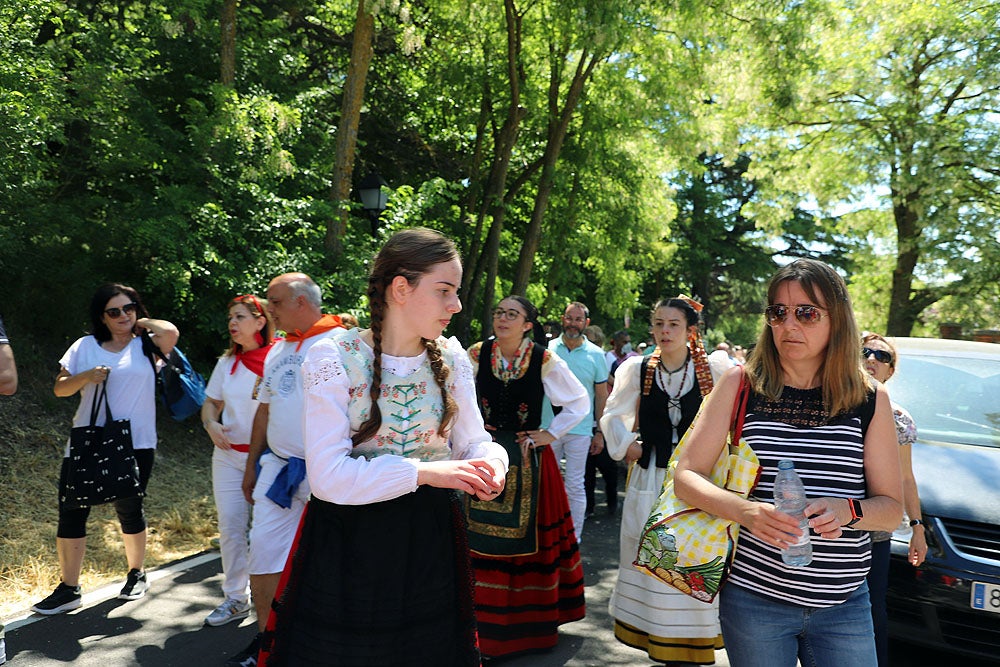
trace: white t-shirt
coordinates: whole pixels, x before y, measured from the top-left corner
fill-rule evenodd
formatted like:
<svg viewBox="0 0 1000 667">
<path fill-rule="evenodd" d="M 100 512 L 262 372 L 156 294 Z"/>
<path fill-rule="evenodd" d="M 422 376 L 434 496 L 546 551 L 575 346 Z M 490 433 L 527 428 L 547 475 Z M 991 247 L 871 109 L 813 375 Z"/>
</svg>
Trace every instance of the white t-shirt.
<svg viewBox="0 0 1000 667">
<path fill-rule="evenodd" d="M 263 380 L 258 397 L 259 402 L 269 404 L 267 435 L 267 443 L 272 452 L 284 459 L 295 457 L 304 459 L 303 428 L 304 396 L 301 366 L 307 352 L 316 342 L 335 335 L 343 329 L 335 328 L 300 341 L 279 341 L 274 343 L 265 360 Z"/>
<path fill-rule="evenodd" d="M 219 358 L 206 387 L 206 396 L 212 399 L 224 402 L 224 408 L 222 414 L 222 422 L 228 430 L 228 437 L 231 444 L 238 445 L 249 445 L 254 417 L 259 403 L 258 396 L 262 378 L 247 368 L 245 364 L 236 361 L 235 357 L 226 355 Z M 231 373 L 235 361 L 236 371 Z"/>
<path fill-rule="evenodd" d="M 133 445 L 134 449 L 155 449 L 157 442 L 155 377 L 149 358 L 143 354 L 141 338 L 136 337 L 121 351 L 116 353 L 104 349 L 91 334 L 75 341 L 59 361 L 60 366 L 73 376 L 102 364 L 111 368 L 107 381 L 107 396 L 113 419 L 130 419 Z M 89 425 L 92 402 L 100 384 L 88 383 L 80 391 L 81 399 L 73 420 L 73 427 Z M 95 423 L 102 425 L 106 422 L 103 407 Z"/>
</svg>

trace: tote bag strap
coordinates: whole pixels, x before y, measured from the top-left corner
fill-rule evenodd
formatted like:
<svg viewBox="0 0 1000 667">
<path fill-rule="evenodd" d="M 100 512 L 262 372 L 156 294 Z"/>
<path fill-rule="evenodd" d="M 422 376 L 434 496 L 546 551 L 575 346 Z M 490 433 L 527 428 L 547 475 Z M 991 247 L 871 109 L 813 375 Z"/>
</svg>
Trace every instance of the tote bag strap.
<svg viewBox="0 0 1000 667">
<path fill-rule="evenodd" d="M 750 390 L 750 386 L 745 371 L 741 366 L 741 378 L 739 390 L 735 401 L 731 418 L 731 436 L 729 446 L 732 453 L 738 446 L 744 425 Z"/>
<path fill-rule="evenodd" d="M 96 388 L 92 402 L 90 414 L 90 427 L 96 426 L 97 417 L 100 413 L 102 402 L 104 405 L 107 423 L 111 423 L 111 415 L 106 395 L 106 385 L 107 379 Z"/>
<path fill-rule="evenodd" d="M 106 426 L 111 424 L 113 422 L 113 418 L 112 414 L 110 410 L 110 401 L 107 396 L 106 386 L 107 380 L 102 383 L 102 397 L 104 401 L 105 423 Z"/>
</svg>

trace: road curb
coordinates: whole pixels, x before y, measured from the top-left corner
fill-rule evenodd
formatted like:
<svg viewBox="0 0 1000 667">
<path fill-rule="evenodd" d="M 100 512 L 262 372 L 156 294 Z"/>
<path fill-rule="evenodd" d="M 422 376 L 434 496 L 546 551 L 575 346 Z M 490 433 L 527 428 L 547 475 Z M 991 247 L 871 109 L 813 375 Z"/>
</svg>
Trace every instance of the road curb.
<svg viewBox="0 0 1000 667">
<path fill-rule="evenodd" d="M 147 580 L 150 584 L 182 571 L 216 560 L 221 557 L 218 551 L 205 551 L 177 560 L 154 569 L 147 570 Z M 76 614 L 104 601 L 117 597 L 121 589 L 122 583 L 118 582 L 106 585 L 82 595 L 82 606 L 65 614 L 71 615 Z M 29 609 L 18 612 L 12 616 L 0 619 L 0 624 L 8 632 L 51 617 L 33 612 Z"/>
</svg>

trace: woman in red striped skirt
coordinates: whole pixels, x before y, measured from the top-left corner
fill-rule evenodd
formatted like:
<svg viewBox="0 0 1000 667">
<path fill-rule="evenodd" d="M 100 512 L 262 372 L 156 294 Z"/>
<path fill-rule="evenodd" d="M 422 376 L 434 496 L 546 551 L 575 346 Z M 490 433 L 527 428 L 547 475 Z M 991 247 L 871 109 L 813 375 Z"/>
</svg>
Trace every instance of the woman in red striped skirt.
<svg viewBox="0 0 1000 667">
<path fill-rule="evenodd" d="M 504 492 L 495 500 L 468 499 L 469 537 L 476 580 L 475 601 L 481 651 L 485 659 L 549 650 L 558 643 L 558 625 L 582 619 L 585 612 L 582 566 L 563 481 L 549 444 L 577 424 L 589 412 L 587 392 L 563 361 L 540 344 L 545 339 L 535 306 L 521 296 L 503 298 L 493 315 L 494 338 L 470 347 L 469 353 L 473 363 L 480 406 L 487 429 L 508 452 L 510 466 Z M 544 395 L 559 411 L 548 429 L 539 430 Z M 531 331 L 536 343 L 526 336 Z"/>
</svg>

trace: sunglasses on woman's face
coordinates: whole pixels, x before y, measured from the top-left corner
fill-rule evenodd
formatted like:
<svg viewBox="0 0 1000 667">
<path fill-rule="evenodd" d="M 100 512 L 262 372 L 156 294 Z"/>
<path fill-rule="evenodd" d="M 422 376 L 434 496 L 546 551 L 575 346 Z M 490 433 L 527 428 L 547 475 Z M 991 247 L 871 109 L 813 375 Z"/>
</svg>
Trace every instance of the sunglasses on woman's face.
<svg viewBox="0 0 1000 667">
<path fill-rule="evenodd" d="M 822 309 L 820 307 L 811 305 L 800 305 L 793 308 L 785 305 L 768 305 L 764 311 L 766 323 L 773 327 L 784 323 L 790 312 L 793 312 L 796 319 L 799 323 L 805 326 L 809 326 L 817 324 L 822 318 Z"/>
<path fill-rule="evenodd" d="M 863 358 L 867 359 L 873 356 L 878 362 L 885 364 L 891 364 L 893 359 L 891 354 L 885 350 L 868 348 L 867 346 L 862 349 Z"/>
<path fill-rule="evenodd" d="M 105 309 L 104 313 L 113 319 L 120 317 L 122 313 L 130 314 L 135 312 L 137 308 L 137 304 L 133 302 L 134 303 L 127 303 L 120 307 L 114 307 Z"/>
</svg>

